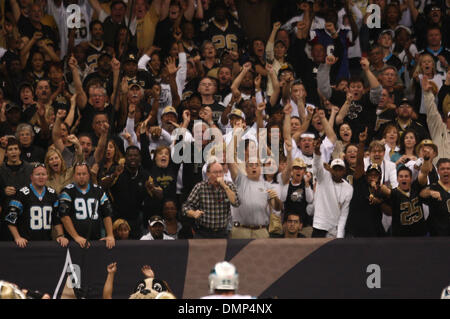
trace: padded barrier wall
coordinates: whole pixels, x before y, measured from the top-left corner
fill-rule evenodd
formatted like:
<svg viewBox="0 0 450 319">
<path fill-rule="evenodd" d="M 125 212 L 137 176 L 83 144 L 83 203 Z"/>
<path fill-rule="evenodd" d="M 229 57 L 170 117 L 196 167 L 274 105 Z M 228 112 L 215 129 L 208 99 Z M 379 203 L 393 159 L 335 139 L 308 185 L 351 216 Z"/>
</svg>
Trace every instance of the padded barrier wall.
<svg viewBox="0 0 450 319">
<path fill-rule="evenodd" d="M 152 267 L 158 279 L 166 280 L 177 297 L 190 299 L 208 295 L 208 274 L 217 261 L 228 260 L 235 264 L 240 274 L 239 294 L 249 294 L 264 298 L 439 298 L 443 288 L 450 284 L 450 238 L 387 238 L 382 239 L 297 239 L 225 240 L 127 241 L 118 241 L 112 250 L 107 250 L 104 242 L 92 242 L 90 249 L 84 250 L 72 242 L 68 248 L 62 248 L 53 242 L 30 242 L 27 248 L 21 250 L 12 243 L 0 242 L 0 279 L 17 283 L 21 287 L 46 292 L 57 298 L 67 298 L 74 297 L 73 287 L 80 283 L 88 298 L 100 298 L 106 276 L 106 266 L 113 261 L 117 261 L 118 271 L 115 277 L 113 298 L 127 298 L 143 277 L 139 269 L 146 264 Z"/>
</svg>

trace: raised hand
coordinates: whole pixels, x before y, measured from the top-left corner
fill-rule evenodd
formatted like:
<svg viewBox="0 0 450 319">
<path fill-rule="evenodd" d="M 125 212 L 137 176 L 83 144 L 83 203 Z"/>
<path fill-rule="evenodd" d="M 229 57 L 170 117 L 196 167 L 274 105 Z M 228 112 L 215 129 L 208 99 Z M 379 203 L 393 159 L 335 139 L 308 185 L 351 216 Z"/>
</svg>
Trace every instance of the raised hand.
<svg viewBox="0 0 450 319">
<path fill-rule="evenodd" d="M 273 31 L 277 32 L 281 27 L 281 22 L 277 21 L 279 22 L 275 22 L 273 25 Z"/>
<path fill-rule="evenodd" d="M 149 265 L 144 265 L 141 269 L 142 274 L 147 278 L 154 278 L 154 276 L 155 276 L 153 271 Z"/>
<path fill-rule="evenodd" d="M 73 55 L 69 58 L 68 63 L 68 65 L 72 70 L 77 68 L 78 67 L 78 63 L 75 57 Z"/>
<path fill-rule="evenodd" d="M 243 71 L 248 72 L 250 69 L 251 71 L 252 65 L 252 63 L 250 62 L 246 62 L 243 66 Z"/>
<path fill-rule="evenodd" d="M 175 75 L 177 72 L 181 67 L 181 66 L 176 67 L 176 62 L 175 58 L 171 57 L 168 57 L 166 60 L 166 66 L 168 71 L 170 75 Z"/>
<path fill-rule="evenodd" d="M 180 28 L 178 27 L 174 30 L 173 35 L 174 39 L 177 41 L 181 41 L 182 37 L 182 32 Z"/>
<path fill-rule="evenodd" d="M 291 114 L 293 109 L 291 104 L 289 103 L 288 103 L 284 106 L 283 110 L 284 114 L 289 115 Z"/>
<path fill-rule="evenodd" d="M 115 274 L 117 271 L 117 262 L 114 262 L 110 264 L 107 267 L 107 272 L 110 273 Z"/>
<path fill-rule="evenodd" d="M 370 63 L 368 59 L 364 57 L 362 57 L 360 61 L 361 68 L 365 71 L 368 71 L 370 66 Z"/>
<path fill-rule="evenodd" d="M 321 154 L 320 148 L 322 143 L 322 140 L 320 139 L 316 139 L 314 142 L 314 151 L 316 155 L 320 156 Z"/>
<path fill-rule="evenodd" d="M 326 64 L 331 66 L 335 64 L 338 60 L 338 58 L 331 54 L 329 55 L 327 55 L 326 60 Z"/>
<path fill-rule="evenodd" d="M 359 142 L 361 143 L 365 143 L 367 139 L 368 131 L 368 127 L 365 127 L 365 130 L 359 134 Z"/>
<path fill-rule="evenodd" d="M 119 60 L 118 60 L 114 57 L 111 61 L 111 65 L 113 72 L 116 71 L 116 72 L 120 71 L 120 69 L 121 65 Z"/>
</svg>

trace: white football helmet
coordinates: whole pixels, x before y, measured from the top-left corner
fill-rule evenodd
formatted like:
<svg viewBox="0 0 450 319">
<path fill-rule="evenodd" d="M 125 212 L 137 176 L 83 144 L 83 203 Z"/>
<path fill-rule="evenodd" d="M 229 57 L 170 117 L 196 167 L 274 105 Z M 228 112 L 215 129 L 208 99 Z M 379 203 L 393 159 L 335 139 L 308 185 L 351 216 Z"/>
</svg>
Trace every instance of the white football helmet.
<svg viewBox="0 0 450 319">
<path fill-rule="evenodd" d="M 450 285 L 445 288 L 443 290 L 441 294 L 441 299 L 450 299 Z"/>
<path fill-rule="evenodd" d="M 217 263 L 211 271 L 209 277 L 208 276 L 209 281 L 210 293 L 214 293 L 215 290 L 238 290 L 239 276 L 235 266 L 227 261 Z"/>
</svg>

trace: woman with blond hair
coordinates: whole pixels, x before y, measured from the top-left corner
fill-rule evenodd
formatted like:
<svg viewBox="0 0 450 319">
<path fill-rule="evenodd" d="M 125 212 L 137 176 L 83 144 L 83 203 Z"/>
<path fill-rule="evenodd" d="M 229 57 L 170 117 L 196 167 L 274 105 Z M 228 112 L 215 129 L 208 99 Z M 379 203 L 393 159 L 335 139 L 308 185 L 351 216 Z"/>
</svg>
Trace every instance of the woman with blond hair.
<svg viewBox="0 0 450 319">
<path fill-rule="evenodd" d="M 442 86 L 445 80 L 445 76 L 438 73 L 437 74 L 435 61 L 431 55 L 426 53 L 420 55 L 415 69 L 412 78 L 412 88 L 414 91 L 414 101 L 416 101 L 415 110 L 418 111 L 419 116 L 422 123 L 426 123 L 425 118 L 426 110 L 423 97 L 422 79 L 425 77 L 429 80 L 432 85 L 433 91 L 435 97 Z"/>
<path fill-rule="evenodd" d="M 60 151 L 54 147 L 50 147 L 46 154 L 44 162 L 49 176 L 47 181 L 46 186 L 53 188 L 58 194 L 67 184 L 71 183 L 73 175 L 73 167 L 67 167 L 62 155 Z M 74 135 L 71 135 L 67 138 L 75 145 L 76 155 L 76 163 L 83 161 L 83 156 L 81 147 L 78 140 Z"/>
</svg>

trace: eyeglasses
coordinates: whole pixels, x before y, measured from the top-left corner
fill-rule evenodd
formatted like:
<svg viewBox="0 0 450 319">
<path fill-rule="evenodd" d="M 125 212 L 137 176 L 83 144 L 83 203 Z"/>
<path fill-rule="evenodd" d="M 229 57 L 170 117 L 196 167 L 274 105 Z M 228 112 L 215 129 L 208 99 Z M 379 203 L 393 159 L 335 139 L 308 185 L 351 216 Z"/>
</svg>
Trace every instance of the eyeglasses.
<svg viewBox="0 0 450 319">
<path fill-rule="evenodd" d="M 45 164 L 41 163 L 35 163 L 33 167 L 33 169 L 35 169 L 39 167 L 47 168 L 45 166 Z"/>
</svg>

